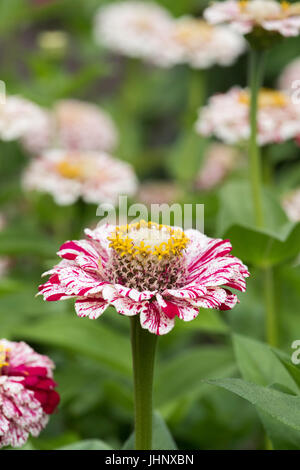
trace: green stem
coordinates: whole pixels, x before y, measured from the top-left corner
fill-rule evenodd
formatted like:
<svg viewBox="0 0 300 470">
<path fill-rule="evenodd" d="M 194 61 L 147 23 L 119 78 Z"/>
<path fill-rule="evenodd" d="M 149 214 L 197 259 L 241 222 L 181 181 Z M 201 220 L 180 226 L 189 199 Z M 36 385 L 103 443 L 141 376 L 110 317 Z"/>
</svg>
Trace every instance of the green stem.
<svg viewBox="0 0 300 470">
<path fill-rule="evenodd" d="M 250 100 L 250 132 L 249 147 L 250 169 L 250 183 L 251 187 L 254 211 L 255 221 L 257 227 L 263 227 L 263 207 L 262 200 L 261 177 L 262 172 L 261 169 L 261 158 L 259 148 L 257 141 L 257 119 L 258 95 L 262 79 L 262 75 L 264 56 L 262 52 L 252 49 L 250 53 L 250 67 L 249 84 L 251 97 Z"/>
<path fill-rule="evenodd" d="M 131 317 L 131 339 L 133 364 L 134 386 L 135 425 L 135 450 L 152 450 L 152 400 L 153 376 L 155 357 L 155 352 L 157 340 L 157 335 L 150 333 L 141 327 L 139 315 Z"/>
<path fill-rule="evenodd" d="M 207 71 L 203 69 L 204 70 L 199 70 L 189 69 L 188 72 L 189 74 L 188 78 L 187 103 L 187 107 L 184 119 L 186 128 L 190 131 L 191 126 L 193 126 L 196 120 L 197 116 L 197 112 L 200 107 L 204 105 L 206 94 Z"/>
<path fill-rule="evenodd" d="M 249 147 L 250 169 L 250 180 L 254 210 L 255 222 L 257 228 L 261 228 L 264 226 L 262 190 L 262 160 L 258 143 L 257 142 L 257 121 L 258 99 L 259 90 L 262 82 L 263 75 L 264 53 L 255 49 L 251 49 L 250 56 L 250 69 L 249 82 L 251 98 L 250 99 L 250 132 Z M 268 267 L 263 270 L 263 279 L 265 298 L 266 322 L 266 338 L 268 343 L 272 346 L 276 346 L 278 342 L 278 338 L 275 305 L 275 298 L 274 279 L 272 267 Z"/>
<path fill-rule="evenodd" d="M 278 346 L 278 334 L 276 314 L 275 301 L 275 294 L 274 275 L 272 267 L 267 267 L 263 269 L 264 283 L 265 302 L 266 314 L 266 330 L 267 340 L 268 344 L 274 347 Z"/>
</svg>

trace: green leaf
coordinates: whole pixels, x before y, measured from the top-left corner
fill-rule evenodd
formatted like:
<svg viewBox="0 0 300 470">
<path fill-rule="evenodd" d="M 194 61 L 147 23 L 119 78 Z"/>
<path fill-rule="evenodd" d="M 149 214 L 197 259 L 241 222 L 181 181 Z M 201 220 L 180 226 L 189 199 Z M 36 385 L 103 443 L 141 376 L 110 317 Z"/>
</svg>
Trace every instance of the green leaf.
<svg viewBox="0 0 300 470">
<path fill-rule="evenodd" d="M 220 346 L 216 347 L 205 346 L 207 347 L 198 347 L 190 350 L 170 359 L 160 366 L 155 382 L 155 398 L 158 406 L 168 405 L 173 401 L 186 397 L 193 397 L 208 388 L 203 383 L 203 379 L 223 377 L 232 373 L 235 367 L 232 351 L 227 347 Z"/>
<path fill-rule="evenodd" d="M 300 397 L 287 394 L 282 392 L 245 381 L 241 379 L 220 379 L 218 380 L 208 380 L 209 383 L 225 389 L 245 399 L 256 406 L 257 410 L 261 414 L 265 428 L 273 443 L 275 449 L 300 449 Z"/>
<path fill-rule="evenodd" d="M 176 450 L 177 447 L 173 438 L 165 422 L 162 417 L 158 412 L 154 412 L 153 417 L 153 440 L 152 444 L 153 450 Z M 135 437 L 133 432 L 125 443 L 122 450 L 134 450 L 134 441 Z"/>
<path fill-rule="evenodd" d="M 297 394 L 299 392 L 297 385 L 289 373 L 273 351 L 271 347 L 266 344 L 250 338 L 240 335 L 234 335 L 233 338 L 234 349 L 240 371 L 244 379 L 250 382 L 265 386 L 269 386 L 273 384 L 279 384 L 288 389 L 293 393 Z"/>
<path fill-rule="evenodd" d="M 97 361 L 126 376 L 131 376 L 130 342 L 129 339 L 114 331 L 107 326 L 100 322 L 90 320 L 67 315 L 54 315 L 50 318 L 47 318 L 36 323 L 27 326 L 15 327 L 14 334 L 18 337 L 29 340 L 49 344 L 56 347 L 60 347 L 78 354 L 87 356 Z"/>
<path fill-rule="evenodd" d="M 186 331 L 187 333 L 193 330 L 213 333 L 217 333 L 224 334 L 228 333 L 229 329 L 225 322 L 223 320 L 218 311 L 211 309 L 207 309 L 201 308 L 199 314 L 195 320 L 189 324 L 189 328 L 186 328 L 186 324 L 183 322 L 177 322 L 176 327 L 179 330 Z"/>
<path fill-rule="evenodd" d="M 220 236 L 224 235 L 232 225 L 237 225 L 251 229 L 256 225 L 254 216 L 251 190 L 248 181 L 243 181 L 239 180 L 225 184 L 219 192 L 220 208 L 217 223 L 217 231 Z M 267 233 L 276 235 L 280 227 L 284 227 L 288 222 L 287 217 L 278 201 L 277 195 L 270 190 L 265 188 L 263 192 L 263 203 L 264 221 Z"/>
<path fill-rule="evenodd" d="M 107 444 L 101 440 L 97 439 L 88 439 L 90 440 L 85 440 L 81 441 L 61 447 L 55 450 L 112 450 L 112 447 L 111 447 Z"/>
<path fill-rule="evenodd" d="M 272 233 L 267 230 L 250 228 L 244 227 L 238 224 L 232 226 L 224 233 L 223 237 L 230 239 L 233 246 L 235 256 L 240 257 L 243 261 L 254 264 L 261 267 L 266 267 L 275 265 L 292 258 L 296 257 L 300 251 L 300 223 L 294 224 L 287 224 L 282 230 L 277 229 L 277 233 Z"/>
</svg>

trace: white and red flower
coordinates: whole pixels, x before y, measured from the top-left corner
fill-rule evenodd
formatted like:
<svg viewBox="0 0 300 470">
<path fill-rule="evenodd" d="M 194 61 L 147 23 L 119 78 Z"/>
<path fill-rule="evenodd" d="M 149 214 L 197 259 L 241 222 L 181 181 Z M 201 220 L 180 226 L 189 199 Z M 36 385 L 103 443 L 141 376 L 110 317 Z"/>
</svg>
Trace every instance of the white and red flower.
<svg viewBox="0 0 300 470">
<path fill-rule="evenodd" d="M 199 134 L 207 136 L 214 136 L 226 143 L 231 144 L 241 143 L 249 139 L 250 133 L 249 115 L 250 93 L 246 90 L 237 87 L 234 87 L 226 93 L 214 95 L 210 99 L 207 105 L 199 109 L 199 116 L 196 125 L 196 130 Z M 300 107 L 294 104 L 290 98 L 286 93 L 279 91 L 264 89 L 260 91 L 258 99 L 258 144 L 262 145 L 281 142 L 295 138 L 300 132 Z"/>
<path fill-rule="evenodd" d="M 0 138 L 5 141 L 17 140 L 17 139 L 21 138 L 29 132 L 35 133 L 41 124 L 47 120 L 47 112 L 33 102 L 19 96 L 11 96 L 3 97 L 3 103 L 0 104 Z"/>
<path fill-rule="evenodd" d="M 63 260 L 44 275 L 50 275 L 49 280 L 38 289 L 46 301 L 53 301 L 71 298 L 76 299 L 75 309 L 79 317 L 99 318 L 109 305 L 114 306 L 118 313 L 128 316 L 139 315 L 142 327 L 157 335 L 167 334 L 174 326 L 176 316 L 185 321 L 193 320 L 198 314 L 200 307 L 224 310 L 232 309 L 238 301 L 237 295 L 230 290 L 246 291 L 245 278 L 249 276 L 247 268 L 240 260 L 231 254 L 232 246 L 228 240 L 212 239 L 193 229 L 184 232 L 179 228 L 175 228 L 150 222 L 140 221 L 139 223 L 118 227 L 106 225 L 93 230 L 86 229 L 86 239 L 63 243 L 58 254 Z"/>
<path fill-rule="evenodd" d="M 81 197 L 85 202 L 97 204 L 102 203 L 110 203 L 115 204 L 119 195 L 132 195 L 136 191 L 137 185 L 136 177 L 132 168 L 129 164 L 116 159 L 103 152 L 79 152 L 53 149 L 48 151 L 43 155 L 31 161 L 24 174 L 23 179 L 23 186 L 25 190 L 34 190 L 51 194 L 58 205 L 68 205 L 73 203 Z"/>
<path fill-rule="evenodd" d="M 215 26 L 208 23 L 201 19 L 185 16 L 173 21 L 174 25 L 173 38 L 179 50 L 181 50 L 181 56 L 178 57 L 178 63 L 188 63 L 191 67 L 203 69 L 216 65 L 227 66 L 233 64 L 237 57 L 243 53 L 246 46 L 246 42 L 242 36 L 226 26 L 220 25 Z"/>
<path fill-rule="evenodd" d="M 286 1 L 278 2 L 274 0 L 224 0 L 226 1 L 215 2 L 204 11 L 204 17 L 209 23 L 216 24 L 229 24 L 238 32 L 244 34 L 249 34 L 255 29 L 260 29 L 269 32 L 276 32 L 285 37 L 294 36 L 298 36 L 300 32 L 300 3 L 290 3 Z"/>
<path fill-rule="evenodd" d="M 53 381 L 53 373 L 54 363 L 46 356 L 40 355 L 24 342 L 13 342 L 2 339 L 0 342 L 0 447 L 10 445 L 14 447 L 18 447 L 23 445 L 31 434 L 34 436 L 38 436 L 48 422 L 49 417 L 55 410 L 59 402 L 59 394 L 54 390 L 57 384 Z"/>
<path fill-rule="evenodd" d="M 96 105 L 87 102 L 76 100 L 61 100 L 55 104 L 53 109 L 44 114 L 43 119 L 36 123 L 35 127 L 31 126 L 22 138 L 23 145 L 27 151 L 34 154 L 38 154 L 45 150 L 53 148 L 60 148 L 68 150 L 97 151 L 109 151 L 116 147 L 118 140 L 118 133 L 115 125 L 110 115 Z"/>
</svg>

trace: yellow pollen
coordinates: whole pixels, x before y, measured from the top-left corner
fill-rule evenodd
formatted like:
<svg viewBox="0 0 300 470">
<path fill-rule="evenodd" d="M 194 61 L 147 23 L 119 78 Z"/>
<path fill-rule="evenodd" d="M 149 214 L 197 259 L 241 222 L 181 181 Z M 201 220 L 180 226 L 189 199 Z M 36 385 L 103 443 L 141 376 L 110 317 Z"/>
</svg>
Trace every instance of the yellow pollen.
<svg viewBox="0 0 300 470">
<path fill-rule="evenodd" d="M 0 344 L 0 369 L 5 366 L 8 366 L 9 364 L 6 359 L 7 353 L 11 350 L 8 348 L 4 348 L 4 346 Z"/>
<path fill-rule="evenodd" d="M 157 224 L 153 222 L 146 222 L 142 219 L 140 222 L 117 227 L 108 239 L 112 248 L 121 256 L 130 255 L 134 258 L 138 255 L 145 257 L 153 255 L 159 259 L 165 257 L 178 256 L 182 256 L 182 252 L 188 244 L 189 240 L 181 229 L 172 228 L 171 226 Z M 150 238 L 154 236 L 154 239 Z"/>
<path fill-rule="evenodd" d="M 60 161 L 57 165 L 57 169 L 58 171 L 63 177 L 71 179 L 80 179 L 84 174 L 84 168 L 82 164 L 78 163 L 70 162 L 66 159 Z"/>
<path fill-rule="evenodd" d="M 279 91 L 271 90 L 267 89 L 263 89 L 259 92 L 258 99 L 258 104 L 259 108 L 272 107 L 283 107 L 287 105 L 287 98 L 284 94 Z M 239 102 L 248 106 L 250 105 L 250 95 L 248 91 L 241 91 L 239 98 Z"/>
<path fill-rule="evenodd" d="M 243 10 L 241 11 L 245 10 L 248 4 L 248 0 L 241 0 L 238 2 L 240 10 Z"/>
<path fill-rule="evenodd" d="M 284 0 L 280 2 L 282 10 L 286 10 L 285 11 L 289 9 L 291 4 L 290 3 L 290 2 Z"/>
</svg>

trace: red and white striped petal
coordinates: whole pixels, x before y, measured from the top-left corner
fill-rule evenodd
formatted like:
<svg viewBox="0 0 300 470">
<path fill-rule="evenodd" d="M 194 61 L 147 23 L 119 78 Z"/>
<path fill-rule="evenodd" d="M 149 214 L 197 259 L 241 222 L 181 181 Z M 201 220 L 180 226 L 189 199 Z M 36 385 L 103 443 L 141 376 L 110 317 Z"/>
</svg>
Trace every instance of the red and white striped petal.
<svg viewBox="0 0 300 470">
<path fill-rule="evenodd" d="M 193 284 L 184 287 L 180 289 L 167 289 L 161 294 L 165 297 L 173 297 L 176 299 L 183 299 L 190 300 L 196 299 L 202 296 L 206 293 L 207 289 L 205 286 L 204 286 Z"/>
<path fill-rule="evenodd" d="M 79 299 L 75 302 L 75 308 L 76 312 L 79 317 L 88 317 L 91 319 L 96 319 L 103 314 L 103 313 L 109 305 L 106 301 L 100 298 L 96 298 L 90 297 L 89 298 Z"/>
<path fill-rule="evenodd" d="M 175 324 L 174 318 L 170 318 L 161 310 L 156 302 L 150 302 L 146 304 L 146 308 L 141 311 L 140 316 L 140 321 L 142 328 L 146 329 L 150 332 L 159 335 L 163 335 L 169 333 L 173 328 Z"/>
<path fill-rule="evenodd" d="M 134 301 L 136 302 L 140 302 L 148 300 L 155 296 L 156 291 L 143 291 L 141 292 L 135 289 L 126 287 L 116 283 L 115 287 L 116 291 L 123 297 L 128 297 Z"/>
<path fill-rule="evenodd" d="M 63 244 L 57 254 L 64 259 L 76 261 L 76 264 L 80 265 L 84 269 L 98 270 L 98 263 L 100 255 L 91 242 L 86 240 L 80 240 L 78 241 L 69 241 Z"/>
<path fill-rule="evenodd" d="M 148 306 L 148 302 L 137 302 L 133 301 L 129 298 L 123 297 L 119 297 L 114 299 L 110 302 L 112 306 L 114 306 L 118 313 L 128 316 L 133 316 L 139 314 L 145 309 L 147 310 Z"/>
<path fill-rule="evenodd" d="M 176 299 L 169 300 L 164 298 L 159 294 L 156 296 L 158 304 L 163 312 L 171 319 L 175 318 L 175 316 L 185 321 L 190 321 L 197 317 L 199 311 L 198 307 L 192 305 L 186 301 L 186 302 Z"/>
<path fill-rule="evenodd" d="M 58 275 L 60 283 L 64 287 L 66 295 L 71 295 L 82 296 L 87 295 L 90 291 L 93 295 L 101 292 L 103 288 L 107 283 L 102 280 L 98 274 L 93 273 L 85 271 L 77 266 L 71 266 L 60 270 Z"/>
</svg>

